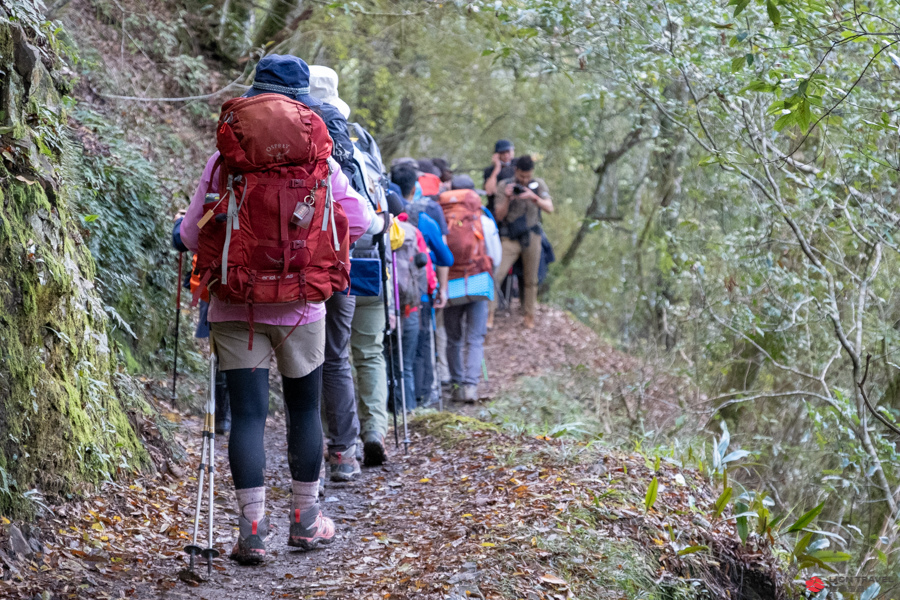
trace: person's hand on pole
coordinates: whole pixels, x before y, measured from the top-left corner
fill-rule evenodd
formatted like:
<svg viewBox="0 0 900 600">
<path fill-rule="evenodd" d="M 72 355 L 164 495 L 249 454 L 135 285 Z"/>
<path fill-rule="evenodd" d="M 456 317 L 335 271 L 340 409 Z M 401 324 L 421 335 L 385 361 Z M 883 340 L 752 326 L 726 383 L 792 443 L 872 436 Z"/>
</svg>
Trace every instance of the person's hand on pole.
<svg viewBox="0 0 900 600">
<path fill-rule="evenodd" d="M 449 280 L 449 267 L 437 267 L 437 274 L 439 284 L 434 303 L 434 309 L 441 309 L 447 306 L 449 298 L 448 284 Z"/>
</svg>

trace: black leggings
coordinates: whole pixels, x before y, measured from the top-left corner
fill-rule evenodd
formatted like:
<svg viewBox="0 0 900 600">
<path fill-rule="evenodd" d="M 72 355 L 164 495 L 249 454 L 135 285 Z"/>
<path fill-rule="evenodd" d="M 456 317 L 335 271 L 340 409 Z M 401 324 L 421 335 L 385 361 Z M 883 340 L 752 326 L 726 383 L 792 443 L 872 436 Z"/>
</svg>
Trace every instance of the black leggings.
<svg viewBox="0 0 900 600">
<path fill-rule="evenodd" d="M 230 400 L 232 421 L 229 442 L 229 459 L 236 490 L 263 486 L 266 463 L 264 440 L 264 432 L 269 403 L 269 369 L 237 369 L 226 371 Z M 286 412 L 289 466 L 293 480 L 301 482 L 317 482 L 323 454 L 323 439 L 319 405 L 322 383 L 322 366 L 301 378 L 282 377 Z"/>
</svg>

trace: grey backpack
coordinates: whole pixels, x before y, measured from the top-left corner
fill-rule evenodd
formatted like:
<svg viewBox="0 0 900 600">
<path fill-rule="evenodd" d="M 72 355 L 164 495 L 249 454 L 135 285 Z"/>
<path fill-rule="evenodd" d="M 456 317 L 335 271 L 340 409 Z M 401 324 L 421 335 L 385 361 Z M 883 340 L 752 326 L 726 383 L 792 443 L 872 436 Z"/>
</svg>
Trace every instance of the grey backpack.
<svg viewBox="0 0 900 600">
<path fill-rule="evenodd" d="M 402 246 L 393 252 L 396 263 L 396 275 L 399 294 L 400 305 L 404 307 L 409 306 L 416 307 L 420 304 L 422 295 L 427 292 L 427 255 L 419 251 L 417 245 L 416 228 L 407 222 L 398 221 L 399 225 L 404 232 L 405 236 Z"/>
</svg>

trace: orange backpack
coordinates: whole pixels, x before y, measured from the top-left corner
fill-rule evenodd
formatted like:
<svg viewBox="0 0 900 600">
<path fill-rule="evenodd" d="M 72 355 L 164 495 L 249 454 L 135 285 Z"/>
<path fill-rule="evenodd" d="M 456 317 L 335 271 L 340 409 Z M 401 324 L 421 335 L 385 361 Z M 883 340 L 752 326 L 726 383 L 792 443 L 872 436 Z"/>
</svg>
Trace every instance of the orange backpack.
<svg viewBox="0 0 900 600">
<path fill-rule="evenodd" d="M 485 272 L 492 273 L 493 269 L 492 261 L 486 252 L 485 238 L 481 221 L 482 207 L 480 198 L 474 190 L 468 188 L 443 192 L 439 197 L 438 201 L 445 214 L 448 228 L 447 244 L 455 260 L 449 271 L 450 279 L 462 278 Z"/>
</svg>

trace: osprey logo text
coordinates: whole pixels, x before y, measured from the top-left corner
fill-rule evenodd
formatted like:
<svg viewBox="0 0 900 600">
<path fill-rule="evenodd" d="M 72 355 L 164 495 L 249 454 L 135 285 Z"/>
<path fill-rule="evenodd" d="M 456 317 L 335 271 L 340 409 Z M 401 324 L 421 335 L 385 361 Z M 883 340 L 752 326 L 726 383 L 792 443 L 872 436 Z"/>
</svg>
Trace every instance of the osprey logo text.
<svg viewBox="0 0 900 600">
<path fill-rule="evenodd" d="M 266 147 L 266 152 L 275 162 L 283 161 L 285 157 L 290 150 L 290 144 L 274 144 Z"/>
</svg>

